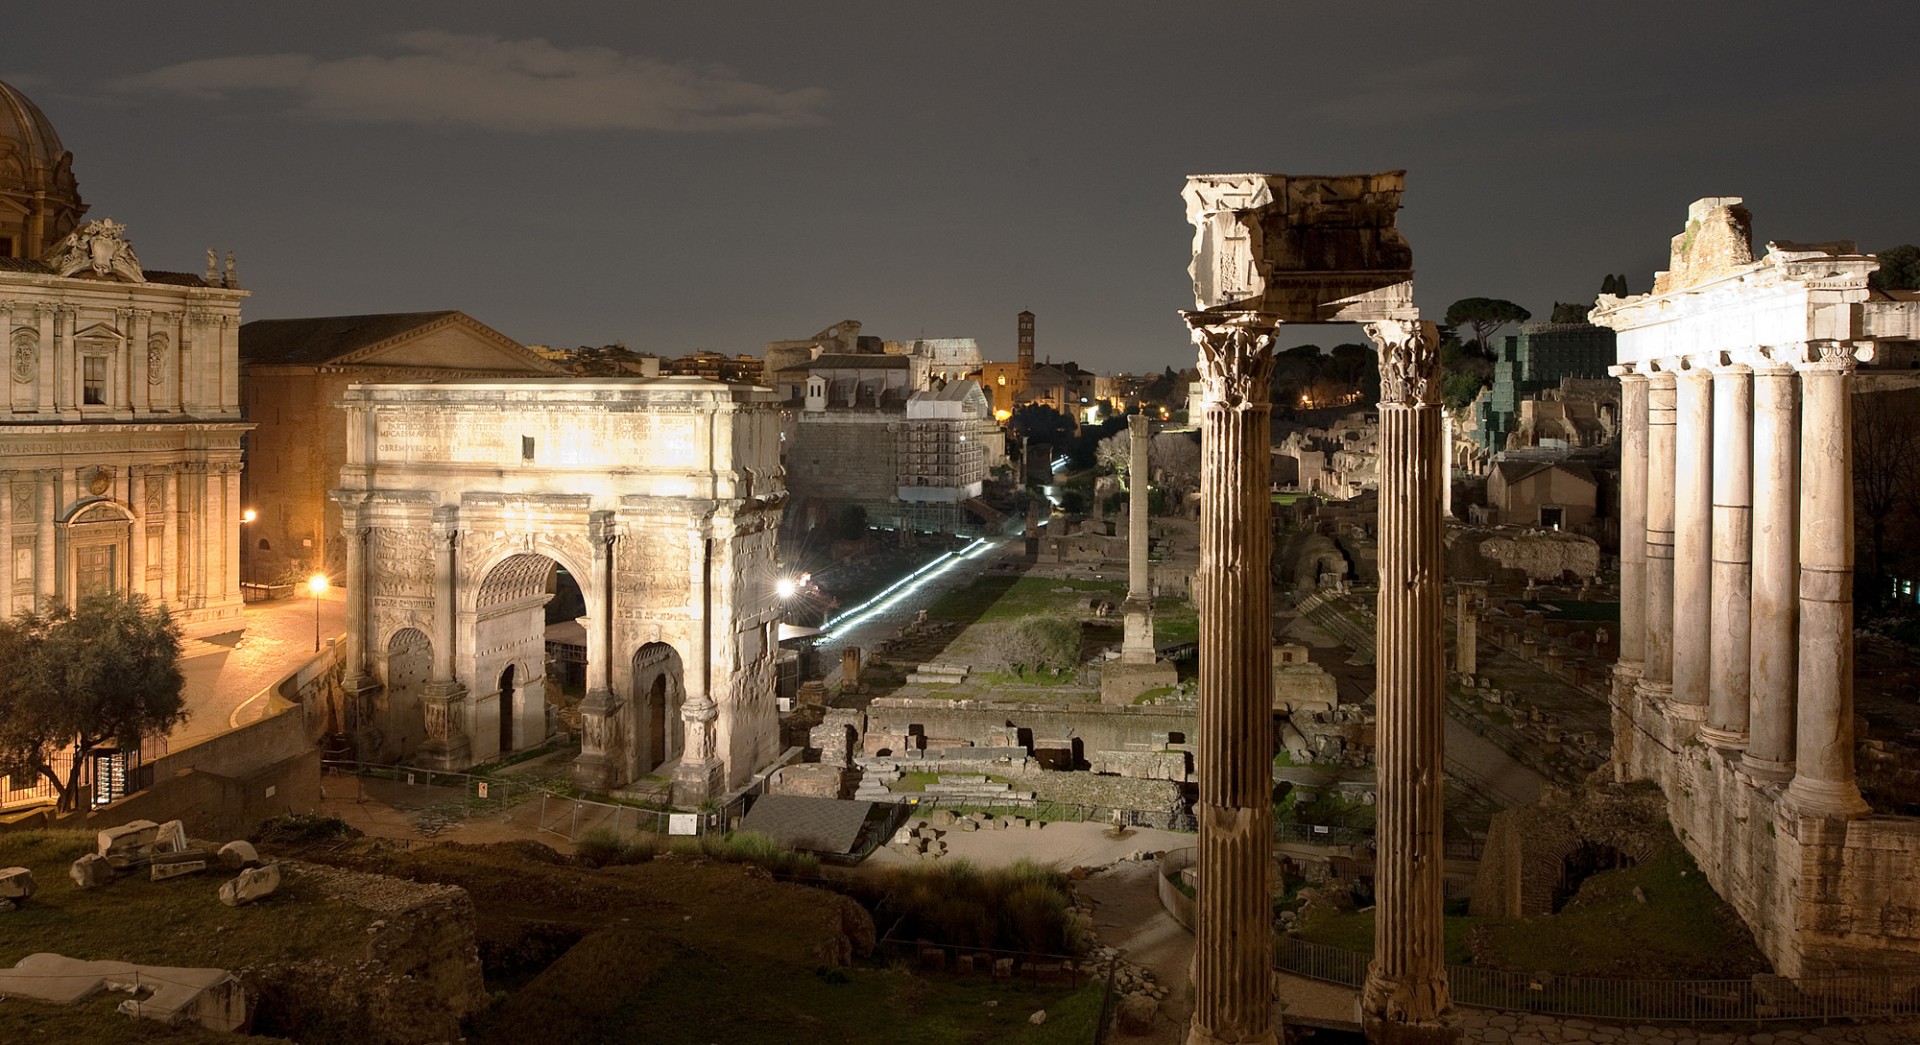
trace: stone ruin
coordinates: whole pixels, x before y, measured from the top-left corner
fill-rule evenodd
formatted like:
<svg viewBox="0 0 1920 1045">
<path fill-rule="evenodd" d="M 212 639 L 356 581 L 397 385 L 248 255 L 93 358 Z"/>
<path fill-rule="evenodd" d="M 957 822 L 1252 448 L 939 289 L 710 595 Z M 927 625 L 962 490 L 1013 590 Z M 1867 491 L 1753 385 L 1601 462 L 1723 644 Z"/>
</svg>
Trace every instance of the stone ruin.
<svg viewBox="0 0 1920 1045">
<path fill-rule="evenodd" d="M 1572 790 L 1549 787 L 1535 805 L 1501 811 L 1492 820 L 1475 882 L 1469 913 L 1477 917 L 1528 918 L 1552 914 L 1594 866 L 1629 866 L 1646 862 L 1674 840 L 1663 827 L 1664 802 L 1657 789 L 1615 787 Z"/>
</svg>

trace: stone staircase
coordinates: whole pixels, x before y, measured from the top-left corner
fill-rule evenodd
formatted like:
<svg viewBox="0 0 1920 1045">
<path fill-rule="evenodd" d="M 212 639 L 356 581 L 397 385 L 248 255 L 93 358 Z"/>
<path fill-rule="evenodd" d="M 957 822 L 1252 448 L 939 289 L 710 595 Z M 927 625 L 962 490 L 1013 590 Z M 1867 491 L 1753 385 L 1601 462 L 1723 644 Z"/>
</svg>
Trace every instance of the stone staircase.
<svg viewBox="0 0 1920 1045">
<path fill-rule="evenodd" d="M 946 805 L 976 805 L 989 806 L 1026 805 L 1034 802 L 1034 791 L 1016 791 L 1011 784 L 992 780 L 985 775 L 953 774 L 941 776 L 938 780 L 925 785 L 924 793 Z"/>
<path fill-rule="evenodd" d="M 1296 605 L 1299 612 L 1315 625 L 1328 633 L 1353 651 L 1353 662 L 1359 664 L 1373 663 L 1375 658 L 1375 624 L 1374 613 L 1348 599 L 1336 597 L 1330 598 L 1316 592 L 1301 599 Z"/>
</svg>

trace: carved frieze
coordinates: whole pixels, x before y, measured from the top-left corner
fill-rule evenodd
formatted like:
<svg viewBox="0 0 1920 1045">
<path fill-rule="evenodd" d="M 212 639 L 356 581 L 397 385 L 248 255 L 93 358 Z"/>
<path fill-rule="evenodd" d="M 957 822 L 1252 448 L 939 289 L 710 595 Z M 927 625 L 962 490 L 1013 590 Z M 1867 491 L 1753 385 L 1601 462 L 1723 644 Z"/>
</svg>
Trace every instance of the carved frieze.
<svg viewBox="0 0 1920 1045">
<path fill-rule="evenodd" d="M 373 557 L 369 573 L 374 580 L 371 590 L 377 595 L 397 595 L 430 596 L 433 577 L 433 556 L 432 535 L 423 529 L 376 527 L 371 530 L 370 551 Z"/>
<path fill-rule="evenodd" d="M 682 541 L 656 534 L 649 539 L 616 542 L 613 549 L 616 573 L 616 586 L 621 594 L 634 602 L 641 602 L 652 608 L 684 602 L 690 593 L 691 583 L 687 547 Z"/>
</svg>

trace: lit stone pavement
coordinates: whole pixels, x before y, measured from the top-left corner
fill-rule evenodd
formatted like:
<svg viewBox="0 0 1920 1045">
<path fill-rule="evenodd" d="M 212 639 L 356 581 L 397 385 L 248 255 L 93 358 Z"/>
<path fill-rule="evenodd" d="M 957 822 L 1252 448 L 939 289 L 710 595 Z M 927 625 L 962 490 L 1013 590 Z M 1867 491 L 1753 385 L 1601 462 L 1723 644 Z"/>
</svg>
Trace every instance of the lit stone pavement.
<svg viewBox="0 0 1920 1045">
<path fill-rule="evenodd" d="M 182 668 L 189 719 L 168 737 L 168 749 L 174 751 L 260 718 L 269 702 L 259 694 L 315 657 L 315 599 L 304 593 L 300 596 L 246 605 L 244 631 L 184 642 Z M 344 632 L 344 603 L 341 589 L 335 588 L 318 599 L 321 642 L 338 639 Z"/>
<path fill-rule="evenodd" d="M 850 646 L 870 650 L 899 632 L 916 618 L 919 611 L 931 605 L 947 592 L 968 586 L 1004 557 L 1022 550 L 1025 545 L 1020 538 L 989 537 L 989 546 L 969 556 L 955 557 L 950 567 L 936 573 L 930 571 L 929 577 L 910 592 L 895 593 L 904 596 L 853 624 L 816 640 L 818 664 L 830 689 L 839 682 L 841 665 L 840 650 Z M 850 607 L 847 614 L 852 617 L 858 608 Z"/>
</svg>

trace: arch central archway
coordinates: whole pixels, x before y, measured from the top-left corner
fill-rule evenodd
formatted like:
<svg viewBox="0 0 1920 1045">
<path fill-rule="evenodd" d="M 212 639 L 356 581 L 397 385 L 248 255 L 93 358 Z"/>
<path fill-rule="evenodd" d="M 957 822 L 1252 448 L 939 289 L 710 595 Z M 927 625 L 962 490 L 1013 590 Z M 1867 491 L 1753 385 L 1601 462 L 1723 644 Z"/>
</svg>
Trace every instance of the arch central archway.
<svg viewBox="0 0 1920 1045">
<path fill-rule="evenodd" d="M 485 572 L 475 596 L 472 625 L 473 644 L 471 677 L 492 681 L 492 693 L 481 694 L 475 705 L 475 757 L 487 761 L 543 742 L 547 736 L 548 680 L 549 606 L 579 603 L 578 587 L 573 587 L 567 600 L 556 599 L 568 575 L 555 559 L 536 552 L 510 554 Z"/>
</svg>

